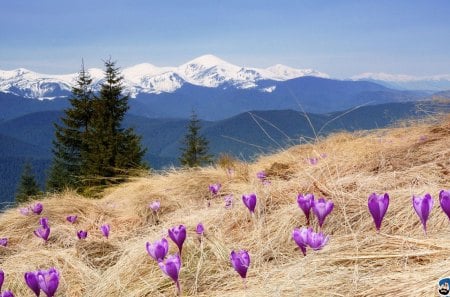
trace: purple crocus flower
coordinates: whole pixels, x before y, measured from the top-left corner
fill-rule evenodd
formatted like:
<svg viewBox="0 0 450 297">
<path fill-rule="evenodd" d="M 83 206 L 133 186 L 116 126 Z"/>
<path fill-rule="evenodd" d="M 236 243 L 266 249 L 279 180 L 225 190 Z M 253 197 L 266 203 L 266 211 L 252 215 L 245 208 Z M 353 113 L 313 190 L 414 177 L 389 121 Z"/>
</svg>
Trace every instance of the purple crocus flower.
<svg viewBox="0 0 450 297">
<path fill-rule="evenodd" d="M 71 223 L 74 224 L 77 220 L 77 216 L 75 215 L 70 215 L 66 217 L 66 220 Z"/>
<path fill-rule="evenodd" d="M 180 226 L 174 227 L 168 230 L 169 237 L 170 237 L 178 247 L 180 255 L 181 255 L 182 249 L 183 244 L 186 238 L 186 229 L 184 225 L 178 225 Z"/>
<path fill-rule="evenodd" d="M 237 252 L 233 250 L 230 255 L 230 260 L 233 267 L 240 276 L 245 279 L 246 277 L 247 271 L 250 264 L 250 257 L 247 251 L 245 250 L 241 250 Z"/>
<path fill-rule="evenodd" d="M 414 208 L 422 223 L 425 234 L 426 234 L 426 223 L 431 212 L 434 203 L 433 199 L 430 194 L 426 193 L 423 197 L 413 195 L 412 201 L 413 205 Z"/>
<path fill-rule="evenodd" d="M 157 212 L 160 208 L 160 202 L 161 201 L 158 200 L 154 201 L 149 204 L 149 208 L 153 210 L 151 211 Z"/>
<path fill-rule="evenodd" d="M 14 294 L 10 291 L 5 291 L 2 293 L 0 293 L 0 297 L 14 297 Z"/>
<path fill-rule="evenodd" d="M 329 238 L 329 236 L 324 236 L 324 235 L 321 231 L 320 233 L 316 233 L 311 230 L 311 231 L 307 233 L 307 237 L 308 245 L 314 250 L 319 250 L 328 242 Z"/>
<path fill-rule="evenodd" d="M 375 193 L 373 193 L 369 196 L 368 201 L 368 207 L 371 214 L 373 218 L 377 231 L 380 231 L 382 221 L 387 211 L 389 204 L 389 197 L 388 193 L 378 195 Z"/>
<path fill-rule="evenodd" d="M 149 242 L 146 243 L 146 248 L 149 255 L 154 259 L 159 262 L 163 261 L 168 252 L 169 247 L 168 242 L 165 238 L 164 238 L 159 241 L 155 241 L 153 244 Z"/>
<path fill-rule="evenodd" d="M 6 247 L 8 243 L 8 238 L 0 238 L 0 246 Z"/>
<path fill-rule="evenodd" d="M 225 208 L 228 209 L 232 207 L 234 196 L 233 198 L 233 194 L 229 194 L 231 195 L 226 195 L 224 198 L 225 204 Z"/>
<path fill-rule="evenodd" d="M 204 234 L 204 227 L 202 223 L 199 223 L 196 228 L 196 233 L 201 236 Z"/>
<path fill-rule="evenodd" d="M 214 184 L 210 184 L 209 187 L 209 191 L 210 191 L 212 195 L 217 195 L 220 189 L 221 189 L 221 185 L 220 183 L 216 183 Z"/>
<path fill-rule="evenodd" d="M 55 294 L 59 284 L 59 275 L 58 271 L 54 268 L 50 268 L 48 271 L 42 270 L 44 271 L 39 271 L 36 273 L 36 277 L 40 288 L 46 295 L 48 297 L 53 297 Z"/>
<path fill-rule="evenodd" d="M 24 276 L 26 284 L 34 293 L 37 297 L 41 296 L 40 295 L 40 288 L 36 272 L 26 272 Z"/>
<path fill-rule="evenodd" d="M 320 198 L 316 201 L 312 199 L 312 208 L 314 213 L 318 219 L 319 223 L 319 225 L 321 228 L 327 215 L 330 214 L 334 207 L 334 203 L 330 200 L 326 201 L 324 198 Z"/>
<path fill-rule="evenodd" d="M 100 228 L 101 231 L 104 237 L 106 237 L 108 240 L 109 236 L 110 230 L 110 225 L 108 224 L 103 224 Z"/>
<path fill-rule="evenodd" d="M 78 239 L 83 240 L 81 239 L 86 239 L 88 234 L 88 232 L 83 230 L 79 230 L 77 233 L 77 235 Z"/>
<path fill-rule="evenodd" d="M 450 219 L 450 189 L 449 191 L 441 190 L 439 193 L 439 199 L 442 210 L 445 212 L 449 219 Z"/>
<path fill-rule="evenodd" d="M 179 254 L 175 254 L 168 257 L 165 262 L 162 261 L 158 263 L 159 266 L 161 270 L 175 282 L 177 289 L 177 294 L 180 295 L 181 291 L 178 277 L 179 279 L 179 273 L 181 266 L 181 260 Z"/>
<path fill-rule="evenodd" d="M 248 209 L 253 215 L 256 205 L 257 199 L 256 194 L 252 193 L 251 194 L 245 195 L 242 196 L 242 198 L 243 202 Z"/>
<path fill-rule="evenodd" d="M 297 202 L 299 207 L 301 208 L 305 215 L 307 220 L 306 224 L 309 225 L 310 221 L 310 212 L 312 205 L 313 200 L 314 202 L 314 195 L 312 194 L 307 194 L 303 196 L 302 194 L 299 194 L 297 198 Z"/>
<path fill-rule="evenodd" d="M 20 208 L 19 210 L 21 214 L 25 216 L 29 215 L 31 210 L 30 209 L 29 207 L 23 207 L 25 208 Z"/>
<path fill-rule="evenodd" d="M 318 158 L 314 157 L 315 158 L 311 158 L 307 159 L 309 160 L 310 165 L 317 165 L 318 161 Z"/>
<path fill-rule="evenodd" d="M 0 292 L 3 285 L 5 276 L 4 275 L 4 271 L 0 269 Z"/>
<path fill-rule="evenodd" d="M 39 224 L 44 228 L 49 228 L 48 219 L 47 217 L 43 217 L 39 219 Z"/>
<path fill-rule="evenodd" d="M 308 244 L 308 233 L 312 232 L 312 228 L 309 228 L 303 227 L 299 229 L 295 228 L 292 234 L 292 237 L 301 250 L 304 256 L 306 256 L 306 248 Z"/>
<path fill-rule="evenodd" d="M 42 238 L 45 242 L 47 242 L 50 234 L 50 229 L 49 227 L 47 228 L 40 226 L 42 227 L 40 227 L 34 231 L 34 234 L 38 237 Z"/>
<path fill-rule="evenodd" d="M 38 215 L 40 215 L 43 210 L 43 206 L 42 203 L 39 202 L 35 204 L 31 207 L 32 212 Z"/>
<path fill-rule="evenodd" d="M 263 182 L 267 179 L 267 175 L 265 171 L 260 171 L 259 173 L 258 171 L 256 175 L 258 179 L 262 182 Z"/>
</svg>

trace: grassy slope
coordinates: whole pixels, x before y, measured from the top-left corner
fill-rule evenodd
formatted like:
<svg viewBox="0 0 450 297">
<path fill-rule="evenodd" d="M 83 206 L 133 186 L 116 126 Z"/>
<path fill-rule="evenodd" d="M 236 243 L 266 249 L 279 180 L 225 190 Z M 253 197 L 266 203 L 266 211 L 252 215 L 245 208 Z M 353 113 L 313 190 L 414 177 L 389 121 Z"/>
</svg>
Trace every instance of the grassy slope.
<svg viewBox="0 0 450 297">
<path fill-rule="evenodd" d="M 207 168 L 189 171 L 176 170 L 141 178 L 106 191 L 102 200 L 88 200 L 69 192 L 43 200 L 45 216 L 49 217 L 52 230 L 50 242 L 45 247 L 32 233 L 38 225 L 38 216 L 21 216 L 15 208 L 0 215 L 0 237 L 10 237 L 9 248 L 0 248 L 0 267 L 7 272 L 4 289 L 11 289 L 19 296 L 32 296 L 22 280 L 25 271 L 54 266 L 59 269 L 62 279 L 57 296 L 174 296 L 173 286 L 146 252 L 145 242 L 160 239 L 172 225 L 185 224 L 189 230 L 183 251 L 183 264 L 180 277 L 184 296 L 321 296 L 325 295 L 348 296 L 417 296 L 435 296 L 438 278 L 450 275 L 450 222 L 438 205 L 437 194 L 440 189 L 450 187 L 450 117 L 436 125 L 426 124 L 358 134 L 339 133 L 313 144 L 297 146 L 277 154 L 261 157 L 255 164 L 234 163 L 235 174 L 230 177 L 223 168 Z M 325 249 L 303 256 L 291 238 L 292 229 L 305 224 L 305 219 L 296 204 L 296 194 L 305 192 L 333 199 L 336 208 L 326 220 L 323 231 L 332 237 Z M 367 206 L 367 196 L 373 192 L 390 192 L 391 202 L 380 234 L 376 234 Z M 428 224 L 429 232 L 426 238 L 411 204 L 411 195 L 430 192 L 435 199 L 435 205 Z M 246 291 L 239 276 L 230 266 L 229 254 L 232 249 L 248 249 L 251 258 Z M 222 182 L 221 195 L 234 193 L 236 205 L 230 210 L 225 210 L 222 197 L 212 200 L 211 207 L 205 207 L 209 194 L 207 188 L 213 182 Z M 257 216 L 252 218 L 241 202 L 241 194 L 255 191 L 258 195 Z M 265 168 L 270 174 L 271 185 L 265 187 L 255 178 L 256 172 Z M 112 225 L 110 241 L 103 240 L 97 227 L 105 221 Z M 195 225 L 202 221 L 208 233 L 201 246 L 196 238 Z M 155 199 L 161 200 L 161 212 L 156 219 L 146 206 Z M 329 155 L 315 166 L 309 165 L 305 159 L 323 153 Z M 75 227 L 64 221 L 67 214 L 78 214 L 80 222 Z M 75 234 L 78 229 L 86 229 L 90 232 L 86 241 L 78 241 Z M 170 241 L 171 254 L 176 246 Z"/>
</svg>

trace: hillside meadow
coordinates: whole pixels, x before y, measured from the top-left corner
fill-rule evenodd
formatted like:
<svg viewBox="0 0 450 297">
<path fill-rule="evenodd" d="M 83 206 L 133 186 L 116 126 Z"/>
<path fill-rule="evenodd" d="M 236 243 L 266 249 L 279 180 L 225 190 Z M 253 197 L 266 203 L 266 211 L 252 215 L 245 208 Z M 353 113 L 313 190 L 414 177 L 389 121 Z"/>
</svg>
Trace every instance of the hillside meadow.
<svg viewBox="0 0 450 297">
<path fill-rule="evenodd" d="M 183 247 L 180 281 L 183 296 L 409 296 L 436 296 L 438 279 L 450 275 L 450 221 L 438 204 L 439 190 L 450 188 L 450 116 L 420 122 L 399 124 L 393 128 L 368 132 L 336 133 L 305 145 L 295 146 L 272 155 L 263 156 L 253 163 L 228 160 L 217 166 L 191 170 L 172 169 L 157 173 L 147 173 L 124 184 L 108 188 L 99 199 L 86 199 L 70 191 L 57 195 L 50 195 L 41 200 L 44 209 L 41 215 L 22 215 L 17 207 L 0 214 L 0 236 L 10 239 L 7 247 L 0 247 L 0 268 L 6 272 L 3 290 L 12 290 L 16 296 L 33 296 L 24 281 L 24 272 L 54 267 L 60 272 L 60 283 L 56 296 L 84 297 L 128 296 L 175 296 L 174 285 L 147 253 L 146 242 L 153 242 L 166 236 L 169 228 L 183 223 L 187 229 L 187 238 Z M 324 248 L 315 252 L 309 248 L 305 257 L 292 239 L 292 229 L 305 226 L 306 219 L 296 202 L 298 193 L 312 193 L 316 196 L 334 200 L 334 208 L 321 230 L 331 238 Z M 368 196 L 372 193 L 389 193 L 391 201 L 379 234 L 366 205 Z M 421 195 L 430 192 L 435 202 L 427 225 L 429 233 L 425 236 L 419 219 L 412 206 L 412 194 Z M 230 264 L 230 251 L 246 249 L 251 257 L 246 286 Z M 48 217 L 51 230 L 49 241 L 45 244 L 32 233 L 39 227 L 39 217 Z M 256 213 L 252 216 L 242 202 L 242 194 L 257 193 Z M 105 223 L 111 224 L 110 239 L 105 239 L 98 228 Z M 221 182 L 222 186 L 216 198 L 209 193 L 208 185 Z M 200 221 L 205 226 L 205 234 L 201 242 L 194 230 Z M 263 184 L 255 175 L 262 170 L 266 171 L 270 184 Z M 156 199 L 162 203 L 157 214 L 147 206 Z M 224 196 L 234 194 L 233 206 L 225 209 Z M 76 235 L 77 230 L 88 230 L 88 237 L 80 241 Z M 73 225 L 66 221 L 67 215 L 78 215 L 78 222 Z M 169 239 L 170 255 L 177 251 L 176 245 Z M 311 226 L 318 231 L 318 221 L 313 217 Z M 309 158 L 317 158 L 317 164 L 311 164 Z"/>
</svg>

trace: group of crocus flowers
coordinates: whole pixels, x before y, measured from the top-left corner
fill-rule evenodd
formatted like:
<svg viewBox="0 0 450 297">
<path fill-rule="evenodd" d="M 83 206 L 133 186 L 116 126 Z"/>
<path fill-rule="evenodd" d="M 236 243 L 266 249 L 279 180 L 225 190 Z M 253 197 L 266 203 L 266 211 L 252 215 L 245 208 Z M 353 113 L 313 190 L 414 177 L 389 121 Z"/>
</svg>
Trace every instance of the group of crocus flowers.
<svg viewBox="0 0 450 297">
<path fill-rule="evenodd" d="M 306 224 L 309 225 L 310 223 L 310 215 L 311 209 L 315 215 L 318 219 L 319 227 L 322 228 L 326 217 L 330 214 L 334 207 L 334 203 L 330 200 L 325 200 L 325 198 L 320 198 L 316 201 L 313 194 L 304 194 L 306 195 L 299 194 L 297 197 L 297 203 L 298 205 L 305 215 L 306 219 Z"/>
<path fill-rule="evenodd" d="M 24 275 L 25 282 L 27 285 L 33 292 L 35 296 L 40 297 L 41 291 L 48 297 L 54 297 L 59 285 L 59 275 L 58 271 L 54 268 L 50 268 L 49 270 L 39 270 L 30 272 L 26 272 Z M 14 297 L 14 294 L 10 291 L 2 291 L 1 292 L 5 276 L 4 273 L 1 269 L 0 272 L 0 297 Z"/>
<path fill-rule="evenodd" d="M 29 272 L 26 272 L 24 276 L 25 277 L 25 281 L 27 285 L 33 292 L 37 297 L 39 297 L 42 290 L 47 297 L 51 297 L 55 296 L 59 283 L 59 277 L 60 279 L 59 273 L 55 268 L 51 268 L 48 270 L 41 270 Z"/>
<path fill-rule="evenodd" d="M 153 259 L 157 261 L 160 268 L 165 274 L 171 278 L 176 285 L 177 291 L 177 295 L 181 294 L 179 279 L 179 272 L 181 268 L 181 257 L 182 247 L 187 235 L 186 228 L 184 225 L 179 225 L 168 230 L 168 235 L 177 246 L 179 251 L 178 253 L 173 255 L 169 255 L 166 260 L 165 258 L 169 250 L 169 246 L 168 242 L 164 237 L 160 240 L 153 243 L 147 242 L 146 247 L 148 253 Z M 203 233 L 203 230 L 200 231 Z"/>
<path fill-rule="evenodd" d="M 317 201 L 312 193 L 308 193 L 304 195 L 300 193 L 297 197 L 297 203 L 299 207 L 303 212 L 306 218 L 306 225 L 310 225 L 310 214 L 312 210 L 316 217 L 320 228 L 322 228 L 326 218 L 332 211 L 334 207 L 334 203 L 330 200 L 326 200 L 325 198 L 319 198 Z M 315 233 L 312 227 L 303 227 L 299 229 L 297 228 L 293 229 L 292 237 L 302 252 L 305 257 L 308 246 L 314 250 L 320 250 L 329 241 L 329 236 L 325 236 L 322 232 Z"/>
<path fill-rule="evenodd" d="M 382 221 L 387 211 L 389 204 L 389 197 L 388 193 L 383 194 L 379 195 L 373 192 L 368 199 L 368 207 L 371 214 L 373 218 L 376 228 L 379 233 Z M 431 195 L 427 193 L 423 196 L 419 196 L 413 195 L 412 199 L 412 203 L 413 207 L 421 222 L 426 235 L 427 229 L 427 222 L 432 209 L 434 204 L 434 201 Z M 439 193 L 439 200 L 441 208 L 450 220 L 450 190 L 441 190 Z"/>
</svg>

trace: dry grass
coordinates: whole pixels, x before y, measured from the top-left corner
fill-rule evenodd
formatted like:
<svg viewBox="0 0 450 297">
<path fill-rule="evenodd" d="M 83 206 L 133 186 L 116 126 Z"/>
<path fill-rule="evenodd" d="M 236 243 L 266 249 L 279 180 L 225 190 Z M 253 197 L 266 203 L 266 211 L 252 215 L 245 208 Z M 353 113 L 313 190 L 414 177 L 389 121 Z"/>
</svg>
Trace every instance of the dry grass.
<svg viewBox="0 0 450 297">
<path fill-rule="evenodd" d="M 128 296 L 174 296 L 174 288 L 170 280 L 162 274 L 156 263 L 146 254 L 145 243 L 165 236 L 169 227 L 184 223 L 188 229 L 188 237 L 183 250 L 183 264 L 180 277 L 184 296 L 409 296 L 435 296 L 437 280 L 450 274 L 450 222 L 437 204 L 437 194 L 440 189 L 450 187 L 450 117 L 437 124 L 425 123 L 373 132 L 339 133 L 318 142 L 294 147 L 274 155 L 262 157 L 252 165 L 228 160 L 235 173 L 230 176 L 224 168 L 204 168 L 196 170 L 175 170 L 140 178 L 128 183 L 108 189 L 100 200 L 89 200 L 70 192 L 44 199 L 44 216 L 48 216 L 52 227 L 51 240 L 45 246 L 32 234 L 38 223 L 38 216 L 22 216 L 17 209 L 10 209 L 0 216 L 0 237 L 8 237 L 10 241 L 8 248 L 0 248 L 0 267 L 7 273 L 4 288 L 13 290 L 17 296 L 32 296 L 22 280 L 25 271 L 56 266 L 62 275 L 58 296 Z M 296 204 L 296 194 L 307 192 L 333 199 L 336 207 L 325 223 L 324 232 L 331 235 L 330 243 L 322 250 L 303 257 L 291 238 L 292 229 L 303 225 L 306 221 Z M 376 234 L 367 206 L 367 196 L 373 192 L 390 192 L 391 202 L 380 234 Z M 430 192 L 436 203 L 428 224 L 429 232 L 426 238 L 411 205 L 411 195 Z M 231 249 L 247 249 L 252 257 L 246 291 L 238 274 L 233 271 L 228 259 Z M 234 193 L 235 203 L 233 209 L 225 210 L 222 198 L 210 198 L 208 184 L 222 182 L 221 196 Z M 240 195 L 251 192 L 258 193 L 257 216 L 251 217 L 241 202 Z M 197 222 L 203 222 L 207 230 L 206 239 L 200 244 L 194 232 Z M 111 224 L 111 238 L 106 242 L 98 229 L 103 222 Z M 269 173 L 270 185 L 262 185 L 256 178 L 256 172 L 263 169 Z M 162 208 L 157 217 L 148 208 L 148 203 L 156 199 L 160 200 Z M 89 233 L 87 240 L 79 243 L 75 232 L 85 228 Z M 64 220 L 68 214 L 78 214 L 79 222 L 74 227 Z M 305 160 L 310 157 L 319 157 L 318 164 L 313 166 Z M 176 252 L 175 245 L 171 243 L 171 252 Z M 206 206 L 209 199 L 212 206 Z"/>
</svg>

